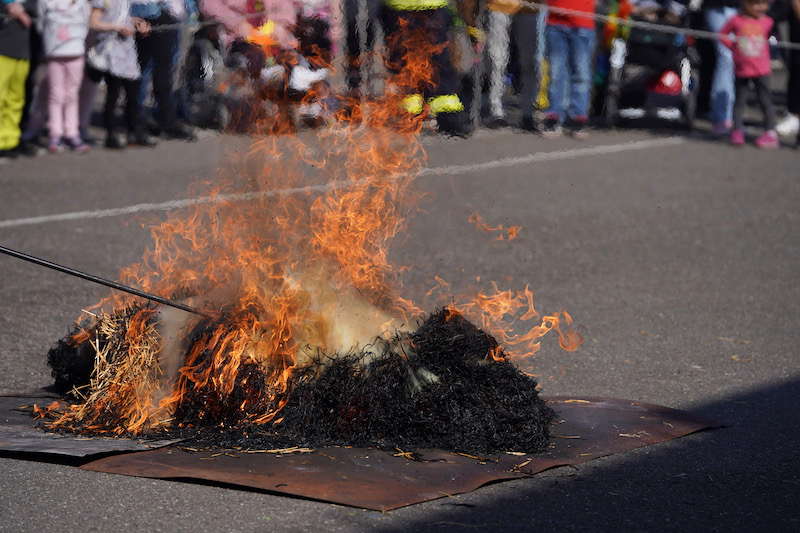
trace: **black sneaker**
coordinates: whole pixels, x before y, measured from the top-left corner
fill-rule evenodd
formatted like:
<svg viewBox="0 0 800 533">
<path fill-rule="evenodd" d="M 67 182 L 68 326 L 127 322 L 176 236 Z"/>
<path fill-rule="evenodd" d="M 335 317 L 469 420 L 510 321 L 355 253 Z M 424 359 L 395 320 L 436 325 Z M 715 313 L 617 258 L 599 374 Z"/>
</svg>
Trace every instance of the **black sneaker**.
<svg viewBox="0 0 800 533">
<path fill-rule="evenodd" d="M 117 150 L 126 148 L 127 144 L 119 135 L 113 134 L 108 134 L 104 144 L 106 148 Z"/>
<path fill-rule="evenodd" d="M 535 120 L 532 115 L 523 116 L 520 122 L 520 129 L 524 131 L 534 133 L 539 131 Z"/>
<path fill-rule="evenodd" d="M 558 137 L 562 135 L 562 128 L 558 120 L 554 118 L 549 117 L 544 120 L 542 125 L 541 132 L 544 137 L 553 138 Z"/>
<path fill-rule="evenodd" d="M 489 129 L 499 129 L 508 127 L 507 121 L 502 117 L 492 117 L 485 123 L 485 127 Z"/>
<path fill-rule="evenodd" d="M 31 141 L 21 141 L 15 151 L 20 155 L 28 157 L 35 157 L 41 154 L 41 147 L 37 144 Z"/>
<path fill-rule="evenodd" d="M 177 125 L 163 132 L 164 136 L 168 139 L 174 139 L 181 140 L 189 142 L 193 142 L 197 140 L 197 137 L 193 130 L 185 126 L 181 125 Z"/>
<path fill-rule="evenodd" d="M 436 114 L 437 124 L 439 132 L 445 135 L 462 138 L 466 138 L 471 135 L 472 129 L 469 120 L 469 116 L 463 112 L 445 112 Z"/>
<path fill-rule="evenodd" d="M 0 150 L 0 159 L 15 159 L 18 155 L 17 150 L 15 149 L 3 149 L 5 150 Z"/>
<path fill-rule="evenodd" d="M 151 137 L 143 132 L 136 134 L 129 134 L 128 139 L 128 145 L 150 148 L 157 146 L 158 143 Z"/>
</svg>

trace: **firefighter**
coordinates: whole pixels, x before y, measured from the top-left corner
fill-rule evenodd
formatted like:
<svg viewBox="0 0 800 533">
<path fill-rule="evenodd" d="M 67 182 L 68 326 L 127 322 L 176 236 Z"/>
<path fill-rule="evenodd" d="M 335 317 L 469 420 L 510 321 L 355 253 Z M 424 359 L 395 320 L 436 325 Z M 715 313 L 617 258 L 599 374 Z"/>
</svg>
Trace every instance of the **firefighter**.
<svg viewBox="0 0 800 533">
<path fill-rule="evenodd" d="M 453 14 L 450 8 L 450 0 L 385 0 L 383 19 L 389 50 L 389 63 L 390 69 L 402 68 L 402 59 L 409 53 L 415 53 L 403 46 L 404 39 L 399 34 L 402 26 L 411 31 L 424 31 L 425 38 L 436 49 L 431 58 L 433 73 L 432 84 L 422 84 L 417 93 L 408 95 L 404 101 L 404 108 L 411 113 L 418 114 L 423 112 L 426 104 L 430 113 L 435 115 L 439 131 L 446 134 L 466 138 L 471 132 L 469 117 L 457 92 L 460 85 L 460 80 L 451 60 L 449 37 L 453 22 Z"/>
</svg>

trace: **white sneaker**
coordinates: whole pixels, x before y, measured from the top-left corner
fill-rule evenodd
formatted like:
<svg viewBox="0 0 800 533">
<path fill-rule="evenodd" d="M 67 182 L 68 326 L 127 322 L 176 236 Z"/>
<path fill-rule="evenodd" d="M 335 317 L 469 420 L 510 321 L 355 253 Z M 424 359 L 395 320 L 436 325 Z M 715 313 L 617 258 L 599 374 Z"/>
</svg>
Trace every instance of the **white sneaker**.
<svg viewBox="0 0 800 533">
<path fill-rule="evenodd" d="M 785 117 L 779 121 L 775 128 L 776 132 L 781 136 L 792 136 L 798 133 L 798 129 L 800 129 L 800 118 L 796 115 L 789 113 L 787 113 Z"/>
</svg>

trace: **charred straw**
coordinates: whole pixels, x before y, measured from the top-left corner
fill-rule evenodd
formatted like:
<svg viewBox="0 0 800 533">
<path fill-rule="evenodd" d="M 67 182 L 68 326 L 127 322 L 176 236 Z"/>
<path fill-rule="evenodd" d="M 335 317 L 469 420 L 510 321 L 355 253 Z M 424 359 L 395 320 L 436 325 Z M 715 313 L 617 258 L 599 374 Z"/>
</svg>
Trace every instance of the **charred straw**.
<svg viewBox="0 0 800 533">
<path fill-rule="evenodd" d="M 276 395 L 260 365 L 246 364 L 240 367 L 232 394 L 222 399 L 210 388 L 189 388 L 173 414 L 171 427 L 152 432 L 152 436 L 177 435 L 190 439 L 196 446 L 265 449 L 291 446 L 314 447 L 329 445 L 409 449 L 436 448 L 483 454 L 501 451 L 539 452 L 546 447 L 554 414 L 538 395 L 535 381 L 510 363 L 486 356 L 497 348 L 496 340 L 453 311 L 441 310 L 431 315 L 408 337 L 388 343 L 384 354 L 368 358 L 363 354 L 321 356 L 317 362 L 293 372 L 283 407 L 275 422 L 257 425 L 245 420 L 239 407 L 245 400 L 266 411 L 274 408 Z M 47 357 L 61 391 L 86 385 L 92 372 L 85 343 L 60 341 Z M 190 336 L 190 342 L 206 335 L 212 324 L 198 325 Z M 93 430 L 75 425 L 68 430 L 91 434 Z M 120 342 L 112 332 L 102 343 Z M 133 310 L 117 318 L 123 321 Z M 409 347 L 398 354 L 397 346 Z M 124 352 L 124 346 L 116 346 L 117 351 Z"/>
</svg>

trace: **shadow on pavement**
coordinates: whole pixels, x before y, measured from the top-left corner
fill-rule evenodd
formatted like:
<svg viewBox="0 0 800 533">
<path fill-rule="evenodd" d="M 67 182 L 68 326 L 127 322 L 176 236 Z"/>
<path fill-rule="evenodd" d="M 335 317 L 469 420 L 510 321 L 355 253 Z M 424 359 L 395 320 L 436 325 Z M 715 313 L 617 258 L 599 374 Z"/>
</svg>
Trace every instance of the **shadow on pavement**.
<svg viewBox="0 0 800 533">
<path fill-rule="evenodd" d="M 474 493 L 430 503 L 419 514 L 411 508 L 396 513 L 412 512 L 416 515 L 402 520 L 402 528 L 387 527 L 380 531 L 505 530 L 565 531 L 570 530 L 647 531 L 660 530 L 703 531 L 800 531 L 800 410 L 800 376 L 791 380 L 757 389 L 747 393 L 691 407 L 691 412 L 722 422 L 726 427 L 570 469 L 560 469 L 532 478 L 483 488 Z"/>
</svg>

